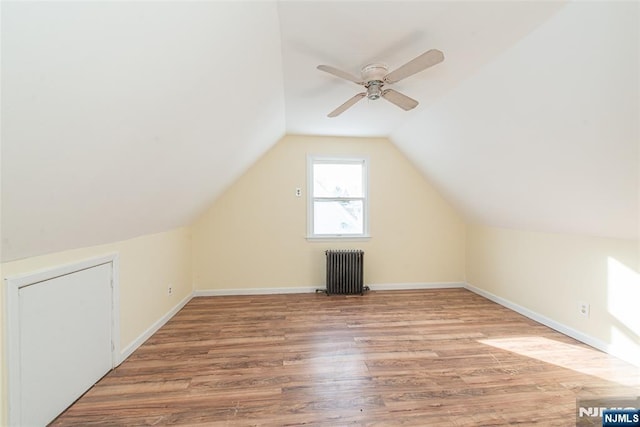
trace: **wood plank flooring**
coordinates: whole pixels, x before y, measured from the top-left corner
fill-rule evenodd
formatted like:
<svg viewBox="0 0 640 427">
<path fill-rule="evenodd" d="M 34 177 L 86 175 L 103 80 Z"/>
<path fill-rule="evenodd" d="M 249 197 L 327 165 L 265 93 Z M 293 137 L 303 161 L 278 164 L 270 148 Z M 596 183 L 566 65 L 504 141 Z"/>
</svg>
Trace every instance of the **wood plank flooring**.
<svg viewBox="0 0 640 427">
<path fill-rule="evenodd" d="M 206 297 L 195 298 L 121 365 L 105 377 L 51 424 L 55 426 L 119 425 L 262 426 L 334 426 L 361 425 L 372 426 L 413 425 L 418 426 L 575 425 L 576 396 L 640 396 L 640 370 L 463 289 L 370 292 L 364 296 L 327 296 L 320 294 Z"/>
</svg>

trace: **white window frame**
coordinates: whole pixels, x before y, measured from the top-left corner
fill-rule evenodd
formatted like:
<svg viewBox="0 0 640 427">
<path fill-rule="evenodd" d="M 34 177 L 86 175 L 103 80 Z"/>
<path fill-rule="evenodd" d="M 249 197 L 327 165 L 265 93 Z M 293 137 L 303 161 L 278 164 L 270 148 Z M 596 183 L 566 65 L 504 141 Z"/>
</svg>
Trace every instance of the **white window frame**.
<svg viewBox="0 0 640 427">
<path fill-rule="evenodd" d="M 312 240 L 367 240 L 371 237 L 369 233 L 369 158 L 364 156 L 352 157 L 333 157 L 314 155 L 307 155 L 307 239 Z M 362 171 L 363 196 L 356 198 L 352 197 L 343 199 L 354 200 L 362 200 L 363 204 L 363 234 L 314 234 L 314 200 L 340 200 L 341 198 L 314 197 L 313 191 L 314 187 L 313 165 L 317 163 L 341 164 L 362 164 Z"/>
</svg>

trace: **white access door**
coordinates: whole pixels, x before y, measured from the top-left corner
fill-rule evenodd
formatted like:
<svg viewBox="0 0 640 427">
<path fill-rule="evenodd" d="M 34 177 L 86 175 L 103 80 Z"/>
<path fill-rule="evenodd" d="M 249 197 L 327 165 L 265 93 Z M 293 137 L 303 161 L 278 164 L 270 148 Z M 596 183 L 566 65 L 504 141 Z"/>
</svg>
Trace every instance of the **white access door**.
<svg viewBox="0 0 640 427">
<path fill-rule="evenodd" d="M 19 296 L 20 383 L 19 418 L 20 426 L 45 426 L 63 411 L 112 368 L 111 332 L 112 324 L 112 311 L 111 264 L 107 263 L 22 287 L 18 290 Z"/>
</svg>

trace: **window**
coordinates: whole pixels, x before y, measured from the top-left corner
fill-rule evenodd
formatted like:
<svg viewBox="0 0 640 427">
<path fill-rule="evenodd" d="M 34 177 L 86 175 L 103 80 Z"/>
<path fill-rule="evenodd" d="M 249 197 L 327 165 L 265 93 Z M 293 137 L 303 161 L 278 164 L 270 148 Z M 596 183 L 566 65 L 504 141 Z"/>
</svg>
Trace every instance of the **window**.
<svg viewBox="0 0 640 427">
<path fill-rule="evenodd" d="M 327 238 L 368 237 L 367 168 L 367 160 L 362 158 L 326 158 L 310 156 L 308 162 L 308 193 L 309 197 L 308 218 L 308 238 Z"/>
</svg>

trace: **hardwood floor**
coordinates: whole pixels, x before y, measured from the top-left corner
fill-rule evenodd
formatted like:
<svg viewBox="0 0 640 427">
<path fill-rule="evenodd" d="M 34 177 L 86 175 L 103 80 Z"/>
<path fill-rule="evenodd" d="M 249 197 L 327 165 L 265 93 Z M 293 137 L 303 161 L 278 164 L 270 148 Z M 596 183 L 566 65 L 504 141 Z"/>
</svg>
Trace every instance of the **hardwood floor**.
<svg viewBox="0 0 640 427">
<path fill-rule="evenodd" d="M 575 425 L 576 396 L 640 396 L 640 370 L 463 289 L 412 291 L 380 291 L 352 297 L 303 294 L 195 298 L 116 370 L 112 371 L 51 424 L 56 426 L 123 425 L 283 426 L 288 425 L 338 426 L 353 425 L 381 426 L 400 425 L 433 426 L 527 425 L 560 426 Z"/>
</svg>

